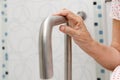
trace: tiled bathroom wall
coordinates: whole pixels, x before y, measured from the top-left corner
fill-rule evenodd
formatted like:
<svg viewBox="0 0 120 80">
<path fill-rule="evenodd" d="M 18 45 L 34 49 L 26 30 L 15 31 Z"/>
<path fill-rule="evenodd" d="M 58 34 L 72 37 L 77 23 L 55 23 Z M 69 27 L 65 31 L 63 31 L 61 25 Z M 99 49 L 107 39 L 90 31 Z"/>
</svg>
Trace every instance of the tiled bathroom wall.
<svg viewBox="0 0 120 80">
<path fill-rule="evenodd" d="M 4 78 L 8 79 L 8 73 L 9 75 L 8 66 L 8 56 L 9 52 L 8 54 L 7 44 L 8 36 L 8 30 L 7 32 L 8 28 L 8 23 L 7 8 L 7 1 L 5 0 L 4 1 L 0 1 L 0 48 L 1 46 L 0 51 L 0 66 L 1 64 L 0 73 L 1 76 L 0 79 L 1 80 Z"/>
<path fill-rule="evenodd" d="M 94 0 L 93 4 L 94 6 L 94 27 L 95 39 L 102 44 L 109 45 L 110 45 L 111 37 L 111 25 L 112 21 L 111 23 L 110 12 L 110 4 L 109 6 L 107 2 L 106 4 L 104 0 Z M 97 80 L 109 80 L 110 75 L 110 71 L 107 70 L 100 65 L 101 64 L 96 63 L 96 68 Z"/>
<path fill-rule="evenodd" d="M 0 80 L 40 80 L 39 71 L 39 67 L 38 50 L 39 52 L 38 46 L 40 26 L 43 20 L 49 15 L 51 15 L 56 12 L 62 9 L 62 8 L 66 8 L 76 13 L 80 11 L 84 11 L 87 15 L 87 19 L 85 21 L 87 28 L 91 34 L 94 38 L 101 42 L 105 41 L 106 44 L 107 39 L 103 37 L 108 33 L 104 33 L 103 29 L 103 27 L 100 31 L 100 28 L 95 28 L 97 27 L 106 26 L 100 22 L 105 19 L 102 18 L 105 18 L 104 11 L 102 11 L 104 6 L 103 7 L 104 1 L 102 0 L 0 0 L 0 41 L 1 40 L 0 45 L 1 49 L 0 50 L 1 51 L 0 58 L 0 62 L 1 66 L 0 71 Z M 73 40 L 73 80 L 105 80 L 109 77 L 104 75 L 106 75 L 106 70 L 101 67 L 97 66 L 95 60 L 89 56 L 76 45 Z M 55 26 L 53 30 L 52 42 L 53 46 L 53 53 L 54 73 L 53 80 L 64 80 L 64 34 L 59 31 L 59 26 Z M 98 32 L 98 36 L 94 34 Z M 101 36 L 100 40 L 97 38 Z M 104 28 L 105 32 L 107 28 Z"/>
</svg>

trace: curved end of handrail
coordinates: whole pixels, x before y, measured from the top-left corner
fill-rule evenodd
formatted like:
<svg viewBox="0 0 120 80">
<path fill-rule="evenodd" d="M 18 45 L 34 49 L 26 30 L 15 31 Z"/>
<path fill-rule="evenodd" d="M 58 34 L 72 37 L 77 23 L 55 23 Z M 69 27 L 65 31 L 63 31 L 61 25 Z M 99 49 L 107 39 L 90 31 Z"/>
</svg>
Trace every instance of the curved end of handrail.
<svg viewBox="0 0 120 80">
<path fill-rule="evenodd" d="M 39 40 L 39 54 L 40 68 L 40 75 L 41 79 L 49 79 L 53 77 L 53 66 L 52 55 L 52 51 L 51 40 L 52 30 L 53 26 L 58 25 L 64 23 L 66 23 L 67 22 L 65 18 L 61 16 L 50 16 L 46 18 L 41 25 L 40 29 Z"/>
</svg>

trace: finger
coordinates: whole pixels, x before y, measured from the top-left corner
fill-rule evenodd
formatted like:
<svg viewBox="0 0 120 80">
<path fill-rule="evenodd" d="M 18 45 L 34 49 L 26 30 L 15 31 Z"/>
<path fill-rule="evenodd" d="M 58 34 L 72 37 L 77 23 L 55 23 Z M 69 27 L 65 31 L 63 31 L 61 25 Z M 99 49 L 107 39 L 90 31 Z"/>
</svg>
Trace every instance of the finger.
<svg viewBox="0 0 120 80">
<path fill-rule="evenodd" d="M 60 10 L 60 11 L 56 13 L 56 15 L 63 16 L 69 19 L 73 17 L 70 16 L 74 16 L 76 15 L 72 12 L 66 9 L 64 9 Z"/>
<path fill-rule="evenodd" d="M 81 26 L 76 26 L 74 27 L 73 28 L 73 29 L 78 30 L 82 29 L 81 28 Z"/>
<path fill-rule="evenodd" d="M 62 25 L 60 27 L 60 31 L 62 31 L 64 33 L 69 35 L 73 37 L 74 35 L 78 35 L 77 34 L 76 30 L 75 30 L 68 26 Z"/>
<path fill-rule="evenodd" d="M 70 11 L 66 9 L 63 9 L 57 13 L 56 14 L 56 15 L 61 16 L 62 16 L 66 17 L 70 24 L 71 23 L 73 25 L 77 25 L 79 23 L 83 23 L 83 19 L 79 16 Z"/>
<path fill-rule="evenodd" d="M 65 16 L 67 15 L 67 13 L 63 11 L 68 10 L 64 8 L 65 9 L 62 9 L 58 12 L 53 15 Z M 64 12 L 64 13 L 63 14 L 63 12 Z"/>
</svg>

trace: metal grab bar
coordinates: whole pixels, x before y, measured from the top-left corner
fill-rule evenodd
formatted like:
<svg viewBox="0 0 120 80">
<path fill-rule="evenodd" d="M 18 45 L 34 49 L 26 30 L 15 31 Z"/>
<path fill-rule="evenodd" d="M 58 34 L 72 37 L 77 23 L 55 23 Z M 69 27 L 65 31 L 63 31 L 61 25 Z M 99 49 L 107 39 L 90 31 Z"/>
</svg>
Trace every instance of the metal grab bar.
<svg viewBox="0 0 120 80">
<path fill-rule="evenodd" d="M 105 3 L 113 1 L 111 0 L 105 0 Z"/>
<path fill-rule="evenodd" d="M 41 25 L 39 37 L 39 52 L 40 68 L 40 75 L 41 79 L 51 79 L 53 76 L 53 66 L 52 55 L 52 51 L 51 40 L 52 30 L 53 26 L 58 25 L 63 23 L 67 23 L 67 19 L 66 21 L 65 17 L 59 16 L 49 16 L 49 18 L 48 16 Z M 65 47 L 65 70 L 64 68 L 65 72 L 64 70 L 65 74 L 65 80 L 72 80 L 72 50 L 71 41 L 71 37 L 65 34 L 64 49 Z M 85 21 L 86 17 L 86 14 L 83 12 L 78 12 L 78 13 Z"/>
<path fill-rule="evenodd" d="M 40 61 L 40 77 L 43 79 L 49 79 L 53 77 L 53 66 L 52 55 L 52 51 L 51 40 L 52 30 L 53 26 L 58 25 L 63 23 L 67 23 L 66 19 L 64 17 L 58 16 L 50 16 L 42 23 L 40 31 L 39 47 L 40 53 L 39 57 Z M 66 65 L 65 71 L 66 69 L 65 73 L 66 73 L 68 77 L 65 77 L 67 78 L 71 78 L 72 76 L 72 58 L 71 51 L 72 53 L 71 48 L 71 40 L 70 36 L 66 35 L 65 50 L 66 50 L 65 53 L 66 57 L 65 55 L 66 58 L 65 61 L 66 59 L 65 63 L 66 64 L 65 67 Z M 72 80 L 70 79 L 65 79 L 68 80 Z M 68 73 L 70 75 L 68 76 Z"/>
</svg>

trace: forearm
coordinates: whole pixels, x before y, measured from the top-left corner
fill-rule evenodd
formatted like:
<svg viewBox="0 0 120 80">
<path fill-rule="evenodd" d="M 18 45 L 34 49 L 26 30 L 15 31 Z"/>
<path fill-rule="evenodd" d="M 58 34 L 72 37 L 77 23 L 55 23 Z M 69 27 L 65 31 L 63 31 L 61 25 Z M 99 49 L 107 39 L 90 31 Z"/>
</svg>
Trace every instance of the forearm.
<svg viewBox="0 0 120 80">
<path fill-rule="evenodd" d="M 68 19 L 69 26 L 63 25 L 60 26 L 60 31 L 61 31 L 66 34 L 67 34 L 73 38 L 76 44 L 91 56 L 99 63 L 105 67 L 106 68 L 110 70 L 113 70 L 116 66 L 120 64 L 120 52 L 119 54 L 120 48 L 120 47 L 118 47 L 106 46 L 99 43 L 93 40 L 85 25 L 83 20 L 80 16 L 76 15 L 70 11 L 66 9 L 64 9 L 62 10 L 56 14 L 55 15 L 63 16 L 66 17 L 67 21 Z M 113 20 L 113 37 L 114 35 L 113 39 L 114 39 L 113 41 L 118 43 L 119 46 L 120 44 L 120 21 L 116 20 Z M 118 49 L 116 48 L 119 48 L 119 50 Z"/>
<path fill-rule="evenodd" d="M 87 45 L 84 45 L 80 46 L 87 54 L 88 52 L 88 55 L 92 56 L 94 59 L 104 67 L 110 70 L 113 70 L 116 66 L 120 64 L 120 52 L 115 48 L 111 46 L 107 46 L 99 43 L 95 41 L 91 41 L 93 42 L 87 43 Z"/>
</svg>

